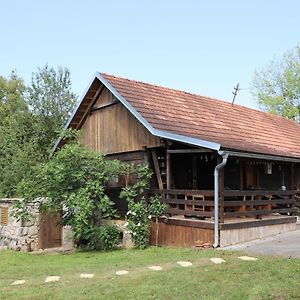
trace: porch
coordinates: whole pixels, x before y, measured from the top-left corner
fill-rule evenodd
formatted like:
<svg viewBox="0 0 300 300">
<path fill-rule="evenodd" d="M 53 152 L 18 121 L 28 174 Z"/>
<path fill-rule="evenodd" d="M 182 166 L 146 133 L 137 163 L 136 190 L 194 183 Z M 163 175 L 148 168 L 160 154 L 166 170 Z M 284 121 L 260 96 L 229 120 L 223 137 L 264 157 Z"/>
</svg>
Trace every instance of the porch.
<svg viewBox="0 0 300 300">
<path fill-rule="evenodd" d="M 295 200 L 299 191 L 300 165 L 292 160 L 279 159 L 261 155 L 244 157 L 238 153 L 229 157 L 226 165 L 220 172 L 217 183 L 218 217 L 217 223 L 218 227 L 219 245 L 223 246 L 238 243 L 288 231 L 294 230 L 296 225 L 296 217 L 292 216 L 295 211 Z M 215 204 L 216 182 L 214 185 L 214 168 L 220 161 L 220 156 L 215 152 L 195 149 L 180 149 L 174 145 L 174 149 L 158 150 L 152 150 L 152 159 L 157 181 L 157 185 L 151 189 L 150 194 L 158 195 L 161 201 L 167 205 L 167 218 L 160 220 L 161 237 L 159 242 L 163 245 L 178 246 L 194 246 L 200 241 L 212 245 L 215 227 Z"/>
<path fill-rule="evenodd" d="M 289 231 L 295 230 L 296 226 L 296 217 L 290 215 L 293 213 L 295 201 L 294 199 L 295 191 L 264 191 L 260 190 L 242 191 L 224 190 L 219 197 L 223 200 L 219 202 L 219 242 L 220 246 L 225 246 L 239 243 Z M 175 246 L 197 246 L 199 243 L 211 245 L 214 243 L 214 190 L 162 190 L 154 189 L 150 192 L 158 195 L 163 203 L 167 204 L 167 217 L 160 219 L 159 228 L 160 233 L 158 242 L 162 245 Z M 156 229 L 156 225 L 152 226 L 153 234 Z"/>
</svg>

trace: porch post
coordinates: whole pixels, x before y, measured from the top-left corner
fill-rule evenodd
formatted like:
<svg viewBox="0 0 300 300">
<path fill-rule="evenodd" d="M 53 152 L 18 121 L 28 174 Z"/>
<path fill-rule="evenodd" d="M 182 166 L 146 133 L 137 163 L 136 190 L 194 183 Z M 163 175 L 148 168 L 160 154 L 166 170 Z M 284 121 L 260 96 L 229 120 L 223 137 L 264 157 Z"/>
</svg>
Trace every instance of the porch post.
<svg viewBox="0 0 300 300">
<path fill-rule="evenodd" d="M 292 163 L 291 166 L 291 190 L 294 190 L 295 188 L 295 180 L 294 167 L 294 163 Z"/>
<path fill-rule="evenodd" d="M 167 150 L 168 150 L 168 148 L 167 146 L 166 152 L 166 181 L 167 189 L 171 189 L 171 167 L 170 154 Z"/>
</svg>

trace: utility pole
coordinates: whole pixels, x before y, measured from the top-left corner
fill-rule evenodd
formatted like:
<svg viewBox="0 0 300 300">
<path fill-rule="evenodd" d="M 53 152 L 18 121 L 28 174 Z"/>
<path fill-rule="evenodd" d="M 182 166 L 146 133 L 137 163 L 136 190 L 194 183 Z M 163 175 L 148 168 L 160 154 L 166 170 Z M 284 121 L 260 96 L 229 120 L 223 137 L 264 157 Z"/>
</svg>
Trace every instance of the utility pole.
<svg viewBox="0 0 300 300">
<path fill-rule="evenodd" d="M 235 96 L 233 96 L 232 105 L 233 105 L 238 92 L 240 90 L 239 85 L 239 83 L 236 83 L 238 84 L 234 87 L 234 91 L 231 93 Z"/>
</svg>

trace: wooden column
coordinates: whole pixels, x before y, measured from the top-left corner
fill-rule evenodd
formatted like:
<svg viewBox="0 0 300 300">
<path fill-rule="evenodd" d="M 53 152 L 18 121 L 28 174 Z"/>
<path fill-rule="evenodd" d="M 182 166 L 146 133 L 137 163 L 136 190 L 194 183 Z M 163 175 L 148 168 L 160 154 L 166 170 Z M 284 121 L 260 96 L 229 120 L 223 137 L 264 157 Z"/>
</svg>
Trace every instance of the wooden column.
<svg viewBox="0 0 300 300">
<path fill-rule="evenodd" d="M 291 190 L 294 190 L 295 188 L 295 176 L 294 167 L 294 163 L 292 163 L 291 166 L 291 184 L 290 182 L 291 186 Z"/>
<path fill-rule="evenodd" d="M 166 177 L 167 189 L 171 189 L 171 162 L 170 153 L 167 152 L 168 148 L 167 146 L 166 153 Z"/>
<path fill-rule="evenodd" d="M 197 171 L 198 171 L 197 168 L 197 155 L 193 155 L 192 160 L 192 176 L 193 174 L 192 182 L 193 180 L 192 185 L 193 189 L 197 189 L 197 183 L 198 179 L 197 181 L 198 176 Z"/>
<path fill-rule="evenodd" d="M 161 190 L 163 189 L 163 185 L 162 178 L 159 165 L 157 157 L 156 149 L 154 148 L 155 149 L 151 149 L 152 157 L 153 162 L 156 176 L 158 184 L 159 189 Z"/>
<path fill-rule="evenodd" d="M 242 160 L 240 160 L 240 190 L 244 190 L 244 164 Z"/>
<path fill-rule="evenodd" d="M 219 217 L 220 223 L 224 223 L 224 168 L 227 166 L 225 166 L 220 170 L 219 175 Z M 218 159 L 218 163 L 222 162 L 220 161 L 222 160 Z"/>
</svg>

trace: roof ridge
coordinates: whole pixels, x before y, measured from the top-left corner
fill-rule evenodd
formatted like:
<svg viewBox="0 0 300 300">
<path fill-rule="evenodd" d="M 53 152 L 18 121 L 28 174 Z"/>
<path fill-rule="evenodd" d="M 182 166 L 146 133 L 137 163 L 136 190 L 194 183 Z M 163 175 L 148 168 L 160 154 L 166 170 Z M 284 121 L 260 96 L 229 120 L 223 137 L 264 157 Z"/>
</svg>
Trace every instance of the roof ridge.
<svg viewBox="0 0 300 300">
<path fill-rule="evenodd" d="M 179 92 L 186 94 L 188 94 L 193 96 L 202 97 L 211 100 L 215 101 L 215 100 L 226 103 L 226 104 L 230 104 L 229 102 L 223 99 L 215 98 L 208 96 L 198 94 L 189 92 L 179 89 L 169 87 L 161 85 L 153 84 L 151 83 L 138 80 L 126 78 L 127 77 L 118 76 L 110 74 L 104 72 L 100 72 L 101 75 L 112 77 L 118 79 L 126 80 L 131 82 L 135 82 L 135 83 L 147 85 L 152 86 L 159 88 L 161 88 L 172 91 Z M 245 106 L 239 104 L 235 104 L 235 105 L 245 107 Z"/>
</svg>

